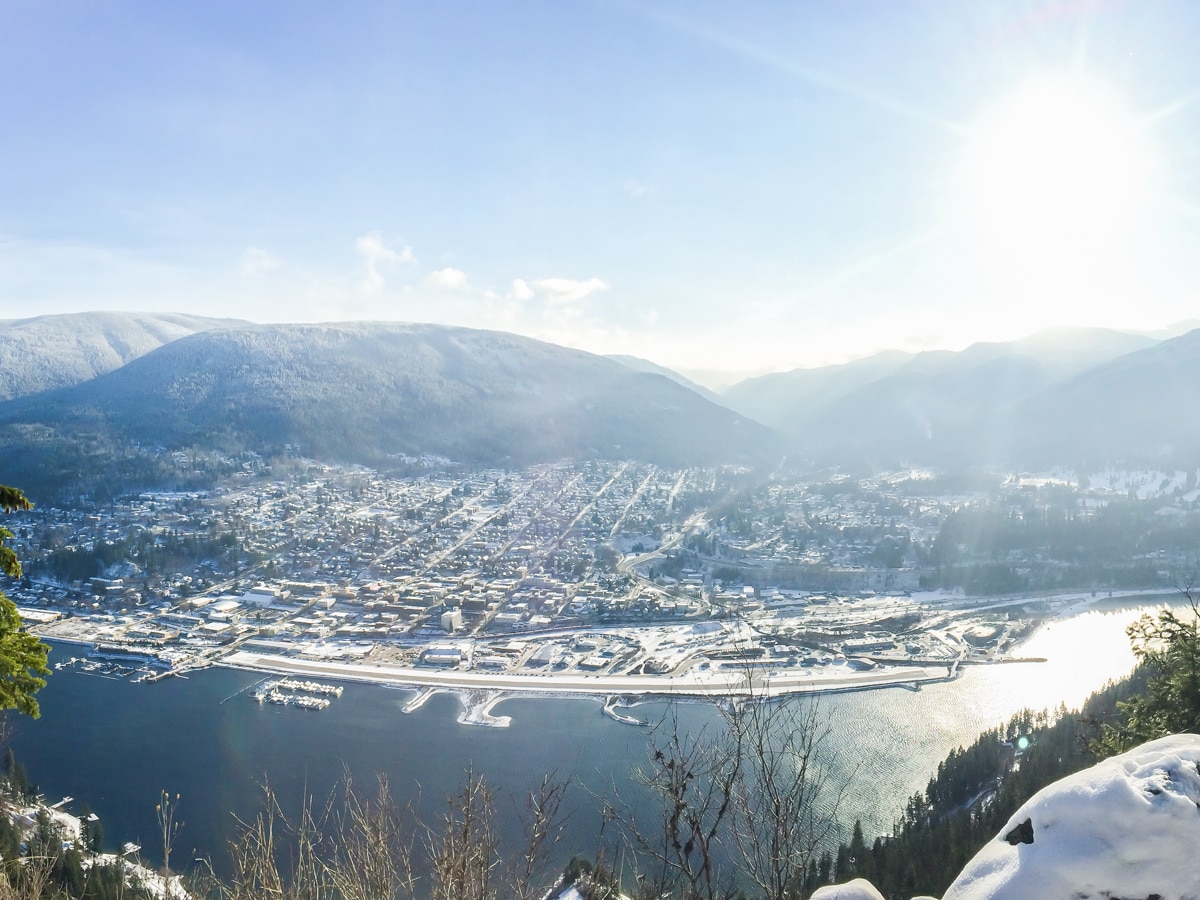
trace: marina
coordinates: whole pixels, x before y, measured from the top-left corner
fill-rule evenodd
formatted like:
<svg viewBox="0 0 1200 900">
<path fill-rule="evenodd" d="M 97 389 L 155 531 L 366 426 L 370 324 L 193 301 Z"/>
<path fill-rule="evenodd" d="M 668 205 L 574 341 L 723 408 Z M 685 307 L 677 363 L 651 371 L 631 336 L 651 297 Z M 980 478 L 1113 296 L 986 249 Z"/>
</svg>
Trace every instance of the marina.
<svg viewBox="0 0 1200 900">
<path fill-rule="evenodd" d="M 136 683 L 152 677 L 153 669 L 131 665 L 128 660 L 116 660 L 99 655 L 89 654 L 89 657 L 72 657 L 52 663 L 52 668 L 56 671 L 62 671 L 66 669 L 73 669 L 85 675 L 113 680 L 133 679 Z"/>
<path fill-rule="evenodd" d="M 256 702 L 296 707 L 312 710 L 323 710 L 329 707 L 333 700 L 341 696 L 344 687 L 318 682 L 288 678 L 266 680 L 255 686 L 250 695 Z"/>
<path fill-rule="evenodd" d="M 221 666 L 148 685 L 96 677 L 73 665 L 48 678 L 40 720 L 16 722 L 13 747 L 47 796 L 86 798 L 113 837 L 155 834 L 156 785 L 182 794 L 187 805 L 187 842 L 227 874 L 227 847 L 240 819 L 250 821 L 261 809 L 261 784 L 270 783 L 287 804 L 298 805 L 306 792 L 328 792 L 347 769 L 356 785 L 372 785 L 380 772 L 412 796 L 417 812 L 431 821 L 444 811 L 445 798 L 461 787 L 463 772 L 473 766 L 503 798 L 525 796 L 531 771 L 568 770 L 579 783 L 578 806 L 560 845 L 566 857 L 595 845 L 600 816 L 592 797 L 605 796 L 647 760 L 658 724 L 670 710 L 686 733 L 714 732 L 724 720 L 718 708 L 703 702 L 678 704 L 633 692 L 613 691 L 583 703 L 563 695 L 527 690 L 490 707 L 489 714 L 512 719 L 511 727 L 462 727 L 463 695 L 431 691 L 421 708 L 403 714 L 412 692 L 295 673 L 257 673 Z M 1078 705 L 1089 692 L 1133 666 L 1125 629 L 1145 608 L 1082 613 L 1049 624 L 1022 646 L 1021 656 L 1046 658 L 1048 662 L 963 666 L 956 680 L 924 684 L 921 691 L 888 689 L 805 696 L 786 702 L 815 703 L 830 724 L 825 763 L 833 780 L 848 787 L 839 809 L 845 820 L 861 819 L 865 831 L 885 832 L 912 793 L 923 790 L 945 754 L 1022 709 Z M 244 698 L 269 681 L 286 678 L 345 686 L 342 696 L 319 716 L 267 709 Z M 607 697 L 620 697 L 613 711 L 650 723 L 640 728 L 597 713 Z M 129 734 L 139 735 L 136 767 L 125 750 L 106 752 L 103 747 L 127 748 Z M 78 649 L 57 643 L 54 660 L 79 654 Z M 516 829 L 512 803 L 505 802 L 504 823 Z"/>
</svg>

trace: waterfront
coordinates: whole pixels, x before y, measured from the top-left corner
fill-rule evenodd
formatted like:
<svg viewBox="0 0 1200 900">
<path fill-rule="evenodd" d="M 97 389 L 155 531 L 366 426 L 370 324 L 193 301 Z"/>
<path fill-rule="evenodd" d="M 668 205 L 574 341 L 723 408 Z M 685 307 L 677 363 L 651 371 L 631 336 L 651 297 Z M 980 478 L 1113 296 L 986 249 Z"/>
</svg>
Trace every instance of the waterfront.
<svg viewBox="0 0 1200 900">
<path fill-rule="evenodd" d="M 132 839 L 153 852 L 154 805 L 162 788 L 183 795 L 177 855 L 193 848 L 221 865 L 235 815 L 246 818 L 258 810 L 258 785 L 265 777 L 290 804 L 306 790 L 322 801 L 346 769 L 359 785 L 373 786 L 375 771 L 386 772 L 396 795 L 415 798 L 421 815 L 433 819 L 470 765 L 499 789 L 501 816 L 515 816 L 515 799 L 549 768 L 574 773 L 584 789 L 574 794 L 575 812 L 561 847 L 565 855 L 595 852 L 599 818 L 589 792 L 610 793 L 614 783 L 626 793 L 629 772 L 645 757 L 649 730 L 629 727 L 602 715 L 597 701 L 549 698 L 507 700 L 493 711 L 513 718 L 512 728 L 473 728 L 456 724 L 460 704 L 454 696 L 438 695 L 410 714 L 400 711 L 413 694 L 372 685 L 347 684 L 342 699 L 319 713 L 255 702 L 246 696 L 220 701 L 262 679 L 261 674 L 216 668 L 148 685 L 107 679 L 71 670 L 56 672 L 41 695 L 42 720 L 17 723 L 13 749 L 51 800 L 70 794 L 100 813 L 109 844 Z M 1129 669 L 1132 662 L 1123 628 L 1137 613 L 1128 610 L 1090 613 L 1050 623 L 1025 646 L 1026 655 L 1047 657 L 1048 662 L 968 667 L 957 681 L 926 686 L 919 692 L 896 688 L 826 696 L 817 700 L 835 728 L 829 747 L 837 753 L 837 780 L 853 772 L 842 813 L 863 818 L 868 834 L 890 830 L 892 817 L 912 790 L 921 790 L 945 753 L 1025 706 L 1038 708 L 1078 704 L 1089 691 Z M 717 715 L 709 705 L 684 704 L 680 717 L 685 727 L 699 728 Z M 654 702 L 634 711 L 651 719 L 665 706 Z M 75 655 L 78 649 L 58 645 L 55 657 Z"/>
</svg>

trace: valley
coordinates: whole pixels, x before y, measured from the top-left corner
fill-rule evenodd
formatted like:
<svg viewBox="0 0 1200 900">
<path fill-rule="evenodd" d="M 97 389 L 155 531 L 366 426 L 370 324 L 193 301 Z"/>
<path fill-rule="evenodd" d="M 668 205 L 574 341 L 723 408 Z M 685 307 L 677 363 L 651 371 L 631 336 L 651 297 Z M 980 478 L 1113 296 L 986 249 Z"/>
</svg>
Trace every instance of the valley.
<svg viewBox="0 0 1200 900">
<path fill-rule="evenodd" d="M 1187 560 L 1195 475 L 1158 472 L 996 477 L 997 500 L 974 487 L 952 490 L 925 471 L 901 471 L 868 479 L 775 472 L 766 480 L 738 467 L 671 469 L 631 461 L 546 464 L 522 469 L 464 470 L 432 456 L 410 461 L 423 475 L 385 476 L 371 469 L 243 456 L 225 462 L 239 472 L 208 491 L 147 491 L 126 500 L 74 509 L 43 508 L 13 516 L 14 546 L 26 562 L 26 576 L 7 588 L 30 627 L 44 638 L 82 643 L 107 659 L 125 660 L 154 679 L 218 665 L 307 677 L 346 679 L 458 692 L 477 711 L 512 695 L 755 697 L 926 683 L 953 678 L 966 666 L 1021 659 L 1020 644 L 1043 618 L 1105 597 L 1169 592 Z M 1110 547 L 1073 545 L 1072 526 L 1103 537 L 1118 513 L 1160 546 L 1112 563 Z M 985 536 L 998 508 L 1006 530 L 1003 560 Z M 972 519 L 974 546 L 957 541 L 955 529 Z M 1065 533 L 1044 547 L 1048 521 Z M 1033 543 L 1021 548 L 1022 522 Z"/>
</svg>

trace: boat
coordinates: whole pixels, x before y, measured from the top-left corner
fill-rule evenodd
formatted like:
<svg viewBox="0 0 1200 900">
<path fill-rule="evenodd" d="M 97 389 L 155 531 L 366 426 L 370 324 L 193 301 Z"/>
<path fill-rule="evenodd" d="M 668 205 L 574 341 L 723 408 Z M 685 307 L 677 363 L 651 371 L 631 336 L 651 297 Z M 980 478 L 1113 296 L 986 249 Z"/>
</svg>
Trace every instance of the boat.
<svg viewBox="0 0 1200 900">
<path fill-rule="evenodd" d="M 287 706 L 295 706 L 306 709 L 317 710 L 326 709 L 332 702 L 332 698 L 341 696 L 343 687 L 285 678 L 265 681 L 256 687 L 251 696 L 261 704 L 265 702 Z"/>
</svg>

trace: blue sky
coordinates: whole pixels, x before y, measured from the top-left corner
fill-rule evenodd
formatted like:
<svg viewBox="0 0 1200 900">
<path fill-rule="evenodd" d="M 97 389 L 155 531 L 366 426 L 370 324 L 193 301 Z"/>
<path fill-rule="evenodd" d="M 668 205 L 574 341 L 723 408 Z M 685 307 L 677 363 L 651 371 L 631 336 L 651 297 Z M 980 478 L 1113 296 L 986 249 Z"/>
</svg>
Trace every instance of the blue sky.
<svg viewBox="0 0 1200 900">
<path fill-rule="evenodd" d="M 923 3 L 888 0 L 831 3 L 577 2 L 75 2 L 8 0 L 0 9 L 0 318 L 97 309 L 179 311 L 268 322 L 367 319 L 430 321 L 509 330 L 597 352 L 634 353 L 683 370 L 736 375 L 841 360 L 883 348 L 956 347 L 1069 323 L 1150 330 L 1197 315 L 1200 223 L 1200 7 L 1190 2 Z"/>
</svg>

